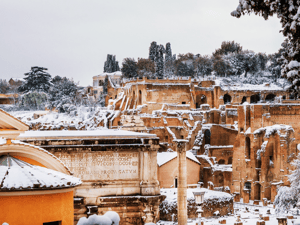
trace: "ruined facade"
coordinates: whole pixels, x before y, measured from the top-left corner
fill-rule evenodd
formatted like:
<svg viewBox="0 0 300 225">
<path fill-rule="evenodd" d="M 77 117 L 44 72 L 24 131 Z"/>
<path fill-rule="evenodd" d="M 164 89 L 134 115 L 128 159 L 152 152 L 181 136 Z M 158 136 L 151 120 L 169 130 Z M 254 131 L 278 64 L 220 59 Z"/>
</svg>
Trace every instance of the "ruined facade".
<svg viewBox="0 0 300 225">
<path fill-rule="evenodd" d="M 110 86 L 108 90 L 111 96 L 118 96 L 113 100 L 108 98 L 107 105 L 119 113 L 110 122 L 110 126 L 128 130 L 156 134 L 159 138 L 159 151 L 175 150 L 175 141 L 181 139 L 188 140 L 187 146 L 197 157 L 201 164 L 199 179 L 206 187 L 212 184 L 216 190 L 228 190 L 242 197 L 247 195 L 249 199 L 256 200 L 267 199 L 273 201 L 276 194 L 277 185 L 288 185 L 286 176 L 292 169 L 290 162 L 294 159 L 297 153 L 296 145 L 299 143 L 298 104 L 297 100 L 293 100 L 289 93 L 281 88 L 277 88 L 268 84 L 262 85 L 249 85 L 244 87 L 225 85 L 219 86 L 216 80 L 198 80 L 189 78 L 160 80 L 151 80 L 144 78 L 126 82 L 119 88 Z M 281 126 L 267 138 L 264 129 L 261 129 L 281 123 L 288 126 Z"/>
</svg>

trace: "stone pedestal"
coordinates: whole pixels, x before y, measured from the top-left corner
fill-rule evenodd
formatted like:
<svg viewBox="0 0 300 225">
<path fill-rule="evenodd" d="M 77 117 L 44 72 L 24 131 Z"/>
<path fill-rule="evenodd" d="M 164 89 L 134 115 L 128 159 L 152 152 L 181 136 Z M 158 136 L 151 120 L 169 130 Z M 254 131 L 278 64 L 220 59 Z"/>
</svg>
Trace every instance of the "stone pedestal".
<svg viewBox="0 0 300 225">
<path fill-rule="evenodd" d="M 243 190 L 243 202 L 245 203 L 249 203 L 249 196 L 250 198 L 249 194 L 249 190 Z"/>
<path fill-rule="evenodd" d="M 254 205 L 259 205 L 260 201 L 258 200 L 254 200 Z"/>
<path fill-rule="evenodd" d="M 185 144 L 188 140 L 177 140 L 176 143 L 176 149 L 178 156 L 178 186 L 177 190 L 178 212 L 178 225 L 186 225 L 187 223 L 187 178 L 186 157 L 186 153 Z"/>
<path fill-rule="evenodd" d="M 234 193 L 234 202 L 240 202 L 240 193 Z"/>
</svg>

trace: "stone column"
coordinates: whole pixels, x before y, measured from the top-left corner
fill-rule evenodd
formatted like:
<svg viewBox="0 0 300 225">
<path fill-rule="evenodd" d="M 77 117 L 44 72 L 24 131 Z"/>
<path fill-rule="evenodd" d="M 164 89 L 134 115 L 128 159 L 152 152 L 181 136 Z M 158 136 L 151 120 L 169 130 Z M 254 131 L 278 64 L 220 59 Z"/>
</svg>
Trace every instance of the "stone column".
<svg viewBox="0 0 300 225">
<path fill-rule="evenodd" d="M 177 158 L 178 164 L 178 184 L 177 191 L 178 219 L 178 225 L 186 225 L 187 223 L 187 178 L 186 157 L 186 150 L 185 148 L 187 140 L 177 140 L 176 143 Z"/>
</svg>

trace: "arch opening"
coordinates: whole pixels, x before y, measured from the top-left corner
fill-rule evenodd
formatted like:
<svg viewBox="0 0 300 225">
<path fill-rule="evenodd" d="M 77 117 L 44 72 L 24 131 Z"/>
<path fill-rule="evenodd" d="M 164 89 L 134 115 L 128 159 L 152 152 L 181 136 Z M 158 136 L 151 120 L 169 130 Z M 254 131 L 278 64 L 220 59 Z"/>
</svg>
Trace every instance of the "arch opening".
<svg viewBox="0 0 300 225">
<path fill-rule="evenodd" d="M 250 98 L 250 103 L 253 104 L 258 103 L 260 101 L 260 97 L 257 93 L 256 95 L 252 95 Z"/>
<path fill-rule="evenodd" d="M 268 94 L 265 99 L 266 102 L 270 102 L 275 100 L 276 95 L 272 94 Z"/>
<path fill-rule="evenodd" d="M 231 96 L 227 94 L 225 94 L 223 98 L 224 102 L 224 104 L 230 104 L 231 102 Z"/>
</svg>

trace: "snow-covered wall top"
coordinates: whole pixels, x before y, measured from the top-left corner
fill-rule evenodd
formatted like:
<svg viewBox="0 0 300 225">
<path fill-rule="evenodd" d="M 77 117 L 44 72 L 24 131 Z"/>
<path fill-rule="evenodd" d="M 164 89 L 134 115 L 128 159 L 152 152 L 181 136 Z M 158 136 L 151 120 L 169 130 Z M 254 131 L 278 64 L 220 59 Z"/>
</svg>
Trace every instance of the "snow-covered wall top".
<svg viewBox="0 0 300 225">
<path fill-rule="evenodd" d="M 291 126 L 287 125 L 280 124 L 276 124 L 276 125 L 264 127 L 258 129 L 253 132 L 253 134 L 259 134 L 265 132 L 265 137 L 268 138 L 273 134 L 278 133 L 280 136 L 280 131 L 283 130 L 286 132 L 289 131 L 294 131 L 294 130 Z"/>
<path fill-rule="evenodd" d="M 71 130 L 51 131 L 27 131 L 19 136 L 18 139 L 38 138 L 45 139 L 52 137 L 56 138 L 57 139 L 61 138 L 78 137 L 84 137 L 105 138 L 119 138 L 117 137 L 124 138 L 154 138 L 157 136 L 154 134 L 150 134 L 135 132 L 122 130 L 110 129 L 107 129 L 103 130 L 88 130 L 90 131 L 82 130 L 75 130 L 69 131 Z"/>
</svg>

